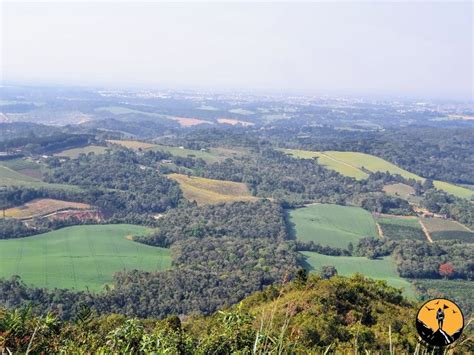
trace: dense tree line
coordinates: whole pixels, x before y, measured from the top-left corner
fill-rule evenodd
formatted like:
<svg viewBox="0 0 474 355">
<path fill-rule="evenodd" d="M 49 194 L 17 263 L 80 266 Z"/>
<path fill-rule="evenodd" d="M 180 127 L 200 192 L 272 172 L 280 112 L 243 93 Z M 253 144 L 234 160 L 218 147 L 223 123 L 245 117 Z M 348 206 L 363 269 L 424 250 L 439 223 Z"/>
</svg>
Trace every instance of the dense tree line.
<svg viewBox="0 0 474 355">
<path fill-rule="evenodd" d="M 458 221 L 470 227 L 471 229 L 474 228 L 474 204 L 471 202 L 451 195 L 439 190 L 432 189 L 426 191 L 422 198 L 421 205 L 431 212 L 444 214 L 448 217 Z"/>
<path fill-rule="evenodd" d="M 144 236 L 135 238 L 135 240 L 152 245 L 167 247 L 177 241 L 189 238 L 222 237 L 232 237 L 242 239 L 252 239 L 263 238 L 277 240 L 283 240 L 287 238 L 286 226 L 281 207 L 267 200 L 262 200 L 255 202 L 238 202 L 215 205 L 210 205 L 199 207 L 193 204 L 170 210 L 161 218 L 157 222 L 157 229 L 154 233 Z"/>
<path fill-rule="evenodd" d="M 171 207 L 175 207 L 181 199 L 181 191 L 177 183 L 167 178 L 156 170 L 139 164 L 139 159 L 135 153 L 129 150 L 119 150 L 100 155 L 83 155 L 76 159 L 63 162 L 59 166 L 45 173 L 45 180 L 49 182 L 62 183 L 76 185 L 86 189 L 90 199 L 107 216 L 120 217 L 124 218 L 128 216 L 139 214 L 150 214 L 162 212 Z"/>
<path fill-rule="evenodd" d="M 382 190 L 382 182 L 371 179 L 363 181 L 357 181 L 351 178 L 345 177 L 336 172 L 327 169 L 310 159 L 296 159 L 276 150 L 265 148 L 248 156 L 244 156 L 239 158 L 227 159 L 223 162 L 211 164 L 204 169 L 194 169 L 196 174 L 203 177 L 240 182 L 246 183 L 254 195 L 262 197 L 273 198 L 285 202 L 286 206 L 296 205 L 314 201 L 344 204 L 361 194 Z"/>
<path fill-rule="evenodd" d="M 31 132 L 28 136 L 19 137 L 4 141 L 0 141 L 0 151 L 9 151 L 15 149 L 21 149 L 22 152 L 32 154 L 41 154 L 52 153 L 67 149 L 84 146 L 95 142 L 95 138 L 93 135 L 85 134 L 54 133 L 50 135 L 42 135 L 38 136 Z"/>
</svg>

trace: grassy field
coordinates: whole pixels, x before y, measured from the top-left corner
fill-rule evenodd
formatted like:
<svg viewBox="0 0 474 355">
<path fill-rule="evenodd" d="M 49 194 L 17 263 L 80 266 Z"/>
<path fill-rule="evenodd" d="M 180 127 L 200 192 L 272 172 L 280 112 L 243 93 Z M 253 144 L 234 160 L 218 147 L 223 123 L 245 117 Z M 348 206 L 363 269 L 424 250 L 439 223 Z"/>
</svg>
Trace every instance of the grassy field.
<svg viewBox="0 0 474 355">
<path fill-rule="evenodd" d="M 151 271 L 168 269 L 171 264 L 170 250 L 149 246 L 135 242 L 126 238 L 127 236 L 146 233 L 147 229 L 143 227 L 131 225 L 94 225 L 92 226 L 74 226 L 35 236 L 24 238 L 5 240 L 0 240 L 0 277 L 10 277 L 18 274 L 27 284 L 50 288 L 67 288 L 99 290 L 106 284 L 111 282 L 113 274 L 118 271 L 135 269 Z"/>
<path fill-rule="evenodd" d="M 396 266 L 391 257 L 387 257 L 380 259 L 373 260 L 363 257 L 328 256 L 313 252 L 301 252 L 306 258 L 304 266 L 310 272 L 318 273 L 322 266 L 334 266 L 337 270 L 339 275 L 348 276 L 352 275 L 355 273 L 360 273 L 368 277 L 387 281 L 388 284 L 394 287 L 402 288 L 407 296 L 414 297 L 415 295 L 412 285 L 407 281 L 399 276 L 397 272 Z"/>
<path fill-rule="evenodd" d="M 5 217 L 20 218 L 22 219 L 45 215 L 51 213 L 61 210 L 68 209 L 89 209 L 92 207 L 88 204 L 73 202 L 65 201 L 53 199 L 35 199 L 23 205 L 11 208 L 5 210 Z"/>
<path fill-rule="evenodd" d="M 125 147 L 126 148 L 135 150 L 142 149 L 142 150 L 154 148 L 156 147 L 156 145 L 151 143 L 144 142 L 132 140 L 107 140 L 107 142 Z"/>
<path fill-rule="evenodd" d="M 41 164 L 39 164 L 29 159 L 23 158 L 16 159 L 0 161 L 0 166 L 3 166 L 21 174 L 30 177 L 34 179 L 41 179 L 42 175 L 42 168 Z"/>
<path fill-rule="evenodd" d="M 474 232 L 470 231 L 467 227 L 455 221 L 442 219 L 443 218 L 437 218 L 422 218 L 422 220 L 432 237 L 433 241 L 442 240 L 462 240 L 466 242 L 474 242 Z"/>
<path fill-rule="evenodd" d="M 353 177 L 357 179 L 363 179 L 368 176 L 366 171 L 375 172 L 377 171 L 384 172 L 388 171 L 392 174 L 398 174 L 408 179 L 412 178 L 423 182 L 425 179 L 417 175 L 407 171 L 381 158 L 368 154 L 356 152 L 328 151 L 322 152 L 316 152 L 286 149 L 285 152 L 299 158 L 306 158 L 319 157 L 322 165 L 339 172 L 344 175 Z M 474 194 L 472 190 L 449 183 L 435 180 L 433 185 L 438 189 L 443 190 L 458 197 L 470 199 Z"/>
<path fill-rule="evenodd" d="M 136 114 L 140 114 L 152 117 L 158 117 L 163 116 L 159 114 L 142 111 L 131 109 L 126 107 L 118 106 L 103 106 L 105 107 L 100 107 L 95 109 L 95 111 L 102 111 L 109 112 L 116 115 L 127 114 L 132 114 L 130 113 Z"/>
<path fill-rule="evenodd" d="M 200 158 L 210 164 L 222 161 L 228 158 L 232 158 L 240 156 L 246 153 L 245 149 L 233 149 L 221 147 L 216 147 L 205 150 L 196 150 L 173 146 L 163 145 L 131 140 L 108 140 L 109 143 L 120 145 L 130 149 L 139 150 L 137 149 L 147 150 L 162 151 L 167 152 L 175 156 L 181 157 Z"/>
<path fill-rule="evenodd" d="M 55 155 L 55 156 L 62 157 L 68 157 L 72 159 L 79 157 L 80 154 L 87 154 L 91 153 L 98 154 L 104 154 L 107 149 L 107 147 L 91 145 L 84 147 L 65 150 L 56 154 Z"/>
<path fill-rule="evenodd" d="M 317 152 L 301 150 L 285 149 L 283 151 L 290 155 L 294 156 L 295 158 L 306 159 L 311 159 L 318 158 L 318 164 L 322 165 L 329 169 L 334 170 L 338 172 L 343 175 L 347 176 L 352 177 L 358 180 L 366 179 L 369 175 L 358 168 L 346 163 L 342 162 L 331 157 L 322 152 Z"/>
<path fill-rule="evenodd" d="M 183 192 L 185 198 L 192 201 L 196 201 L 198 205 L 210 204 L 214 204 L 232 201 L 254 201 L 258 199 L 250 194 L 246 185 L 242 183 L 209 179 L 198 177 L 188 176 L 180 174 L 170 174 L 168 177 L 178 182 Z"/>
<path fill-rule="evenodd" d="M 359 239 L 370 236 L 377 237 L 376 225 L 371 214 L 362 208 L 327 204 L 316 204 L 289 211 L 289 220 L 292 231 L 297 239 L 303 241 L 313 241 L 319 244 L 345 248 L 351 242 L 355 245 Z"/>
<path fill-rule="evenodd" d="M 32 177 L 18 172 L 7 167 L 0 163 L 0 186 L 20 186 L 36 188 L 45 188 L 50 189 L 61 190 L 80 191 L 80 187 L 64 184 L 53 184 L 44 182 L 37 178 Z"/>
<path fill-rule="evenodd" d="M 379 224 L 383 232 L 384 237 L 390 239 L 397 240 L 404 239 L 408 239 L 427 240 L 425 235 L 422 229 L 417 217 L 378 217 L 376 220 Z"/>
</svg>

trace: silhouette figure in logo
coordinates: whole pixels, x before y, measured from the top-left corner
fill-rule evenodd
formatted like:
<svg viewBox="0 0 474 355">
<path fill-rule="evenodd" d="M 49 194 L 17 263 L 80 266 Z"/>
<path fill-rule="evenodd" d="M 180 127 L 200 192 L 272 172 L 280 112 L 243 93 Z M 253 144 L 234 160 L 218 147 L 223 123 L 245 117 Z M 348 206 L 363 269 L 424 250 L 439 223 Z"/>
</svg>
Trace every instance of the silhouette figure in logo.
<svg viewBox="0 0 474 355">
<path fill-rule="evenodd" d="M 443 324 L 445 316 L 444 310 L 443 310 L 440 308 L 439 307 L 436 316 L 436 318 L 438 322 L 439 329 L 442 329 Z"/>
</svg>

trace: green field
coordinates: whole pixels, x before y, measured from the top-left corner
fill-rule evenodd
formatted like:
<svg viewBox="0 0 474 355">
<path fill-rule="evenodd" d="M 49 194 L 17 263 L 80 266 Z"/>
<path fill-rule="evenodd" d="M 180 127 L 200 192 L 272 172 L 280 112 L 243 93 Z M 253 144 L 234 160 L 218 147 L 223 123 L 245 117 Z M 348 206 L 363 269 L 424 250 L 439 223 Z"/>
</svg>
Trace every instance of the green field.
<svg viewBox="0 0 474 355">
<path fill-rule="evenodd" d="M 80 154 L 86 154 L 86 155 L 90 153 L 99 154 L 104 154 L 107 149 L 107 147 L 91 145 L 90 146 L 86 146 L 84 147 L 65 150 L 55 154 L 55 156 L 62 157 L 68 157 L 72 159 L 78 158 Z"/>
<path fill-rule="evenodd" d="M 425 235 L 422 229 L 417 217 L 380 217 L 376 219 L 379 224 L 383 232 L 384 237 L 390 239 L 395 240 L 406 239 L 427 240 Z"/>
<path fill-rule="evenodd" d="M 419 176 L 401 168 L 381 158 L 368 154 L 357 152 L 327 151 L 323 152 L 317 152 L 298 150 L 284 149 L 285 152 L 292 155 L 297 158 L 302 158 L 309 159 L 317 156 L 320 163 L 330 169 L 337 171 L 341 174 L 359 179 L 363 179 L 367 177 L 367 171 L 372 172 L 388 172 L 392 174 L 398 174 L 408 179 L 412 178 L 423 182 L 425 179 Z M 474 192 L 469 189 L 449 183 L 435 180 L 433 185 L 438 189 L 443 190 L 458 197 L 469 199 L 474 196 Z"/>
<path fill-rule="evenodd" d="M 0 240 L 0 277 L 8 278 L 14 275 L 18 275 L 28 284 L 36 286 L 51 288 L 66 288 L 99 290 L 106 284 L 111 282 L 113 273 L 124 270 L 136 269 L 149 271 L 162 270 L 171 267 L 171 256 L 169 250 L 142 244 L 129 240 L 127 236 L 147 233 L 147 229 L 142 226 L 123 225 L 97 225 L 69 227 L 39 235 L 25 238 Z"/>
<path fill-rule="evenodd" d="M 155 113 L 141 111 L 120 106 L 106 106 L 102 107 L 99 107 L 94 110 L 99 112 L 102 111 L 109 112 L 116 115 L 127 114 L 131 114 L 131 113 L 144 115 L 154 117 L 161 117 L 162 115 Z"/>
<path fill-rule="evenodd" d="M 443 240 L 461 240 L 465 242 L 474 243 L 474 232 L 473 232 L 465 226 L 455 221 L 446 219 L 433 217 L 434 218 L 422 218 L 423 224 L 425 225 L 434 241 Z"/>
<path fill-rule="evenodd" d="M 79 187 L 70 185 L 62 184 L 57 184 L 47 183 L 40 180 L 40 179 L 29 176 L 16 171 L 2 164 L 5 162 L 0 162 L 0 186 L 20 186 L 36 188 L 45 188 L 50 189 L 61 190 L 80 191 Z"/>
<path fill-rule="evenodd" d="M 364 237 L 377 237 L 377 232 L 375 223 L 371 214 L 362 208 L 347 206 L 343 206 L 328 204 L 316 204 L 289 211 L 289 221 L 292 232 L 297 239 L 303 241 L 313 241 L 318 244 L 344 248 L 348 246 L 349 242 L 356 244 L 358 240 Z"/>
<path fill-rule="evenodd" d="M 373 260 L 363 257 L 328 256 L 313 252 L 306 252 L 300 252 L 306 257 L 304 267 L 310 272 L 318 273 L 322 266 L 334 266 L 337 270 L 339 275 L 345 276 L 349 276 L 356 273 L 360 273 L 368 277 L 387 281 L 388 284 L 394 287 L 402 288 L 407 296 L 414 297 L 415 294 L 412 285 L 407 281 L 399 276 L 394 261 L 389 257 Z"/>
</svg>

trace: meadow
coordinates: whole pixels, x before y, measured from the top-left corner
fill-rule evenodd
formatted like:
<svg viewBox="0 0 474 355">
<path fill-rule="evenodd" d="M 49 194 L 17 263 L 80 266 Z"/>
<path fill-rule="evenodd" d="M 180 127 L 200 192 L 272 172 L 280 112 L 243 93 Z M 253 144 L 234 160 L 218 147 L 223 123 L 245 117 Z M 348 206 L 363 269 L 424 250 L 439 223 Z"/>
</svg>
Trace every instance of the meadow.
<svg viewBox="0 0 474 355">
<path fill-rule="evenodd" d="M 297 239 L 306 242 L 312 241 L 318 244 L 334 247 L 346 248 L 351 241 L 355 245 L 359 239 L 366 237 L 377 237 L 377 229 L 372 215 L 367 211 L 359 207 L 343 206 L 328 204 L 314 204 L 301 208 L 290 210 L 288 218 L 290 223 L 291 231 Z"/>
<path fill-rule="evenodd" d="M 378 217 L 376 220 L 382 229 L 383 235 L 386 238 L 394 240 L 406 239 L 427 240 L 417 217 L 389 217 L 385 216 L 383 217 Z"/>
<path fill-rule="evenodd" d="M 27 284 L 47 288 L 73 288 L 77 290 L 87 289 L 98 291 L 102 289 L 104 285 L 110 283 L 115 272 L 136 269 L 148 271 L 155 271 L 168 269 L 171 265 L 171 256 L 168 249 L 149 246 L 132 241 L 128 236 L 147 233 L 147 229 L 140 226 L 121 224 L 115 225 L 87 225 L 70 227 L 30 237 L 16 239 L 0 240 L 0 277 L 8 278 L 14 275 L 19 275 Z"/>
<path fill-rule="evenodd" d="M 77 158 L 82 154 L 86 154 L 86 155 L 90 153 L 99 154 L 104 154 L 107 149 L 107 147 L 91 145 L 83 147 L 65 150 L 55 154 L 55 156 L 62 157 L 67 157 L 73 159 Z"/>
<path fill-rule="evenodd" d="M 135 150 L 141 149 L 145 150 L 162 151 L 167 152 L 175 156 L 187 158 L 189 157 L 194 158 L 199 158 L 210 164 L 222 161 L 228 158 L 236 157 L 245 154 L 245 150 L 220 147 L 211 148 L 207 150 L 195 150 L 182 147 L 170 146 L 150 143 L 132 140 L 108 140 L 109 143 L 120 145 L 127 148 Z"/>
<path fill-rule="evenodd" d="M 413 287 L 409 282 L 398 275 L 397 269 L 395 264 L 391 257 L 386 257 L 374 260 L 363 257 L 339 256 L 330 256 L 321 254 L 314 252 L 301 252 L 305 257 L 304 267 L 310 272 L 318 274 L 323 266 L 334 266 L 340 276 L 348 276 L 359 273 L 372 278 L 386 281 L 391 286 L 403 289 L 405 295 L 414 298 L 415 294 Z"/>
<path fill-rule="evenodd" d="M 259 199 L 251 195 L 246 185 L 242 183 L 210 179 L 200 177 L 188 176 L 181 174 L 170 174 L 168 177 L 178 182 L 185 198 L 191 201 L 196 201 L 197 205 L 214 204 L 233 201 L 254 201 Z"/>
<path fill-rule="evenodd" d="M 441 240 L 461 240 L 465 242 L 474 242 L 474 232 L 469 229 L 465 226 L 455 221 L 439 218 L 434 217 L 432 218 L 421 218 L 424 224 L 428 230 L 431 236 L 434 241 Z"/>
<path fill-rule="evenodd" d="M 38 178 L 23 174 L 10 168 L 6 166 L 5 162 L 0 162 L 0 184 L 4 186 L 12 186 L 19 187 L 19 186 L 35 188 L 43 188 L 59 190 L 80 191 L 80 188 L 76 186 L 64 184 L 57 184 L 47 183 L 42 181 Z"/>
<path fill-rule="evenodd" d="M 18 206 L 11 208 L 5 210 L 5 217 L 8 217 L 24 219 L 40 216 L 46 215 L 60 210 L 71 209 L 89 209 L 92 207 L 90 205 L 83 203 L 65 201 L 53 199 L 36 199 L 23 204 L 25 205 Z"/>
<path fill-rule="evenodd" d="M 368 177 L 367 172 L 384 172 L 388 171 L 392 174 L 398 174 L 407 179 L 415 179 L 423 182 L 425 179 L 417 175 L 407 171 L 381 158 L 368 154 L 356 152 L 329 151 L 321 152 L 317 152 L 297 150 L 285 149 L 285 152 L 292 155 L 297 158 L 301 158 L 308 159 L 318 157 L 318 161 L 323 165 L 344 175 L 358 179 L 363 179 Z M 436 180 L 432 182 L 436 188 L 447 192 L 461 198 L 470 199 L 474 194 L 472 190 L 446 182 Z"/>
</svg>

